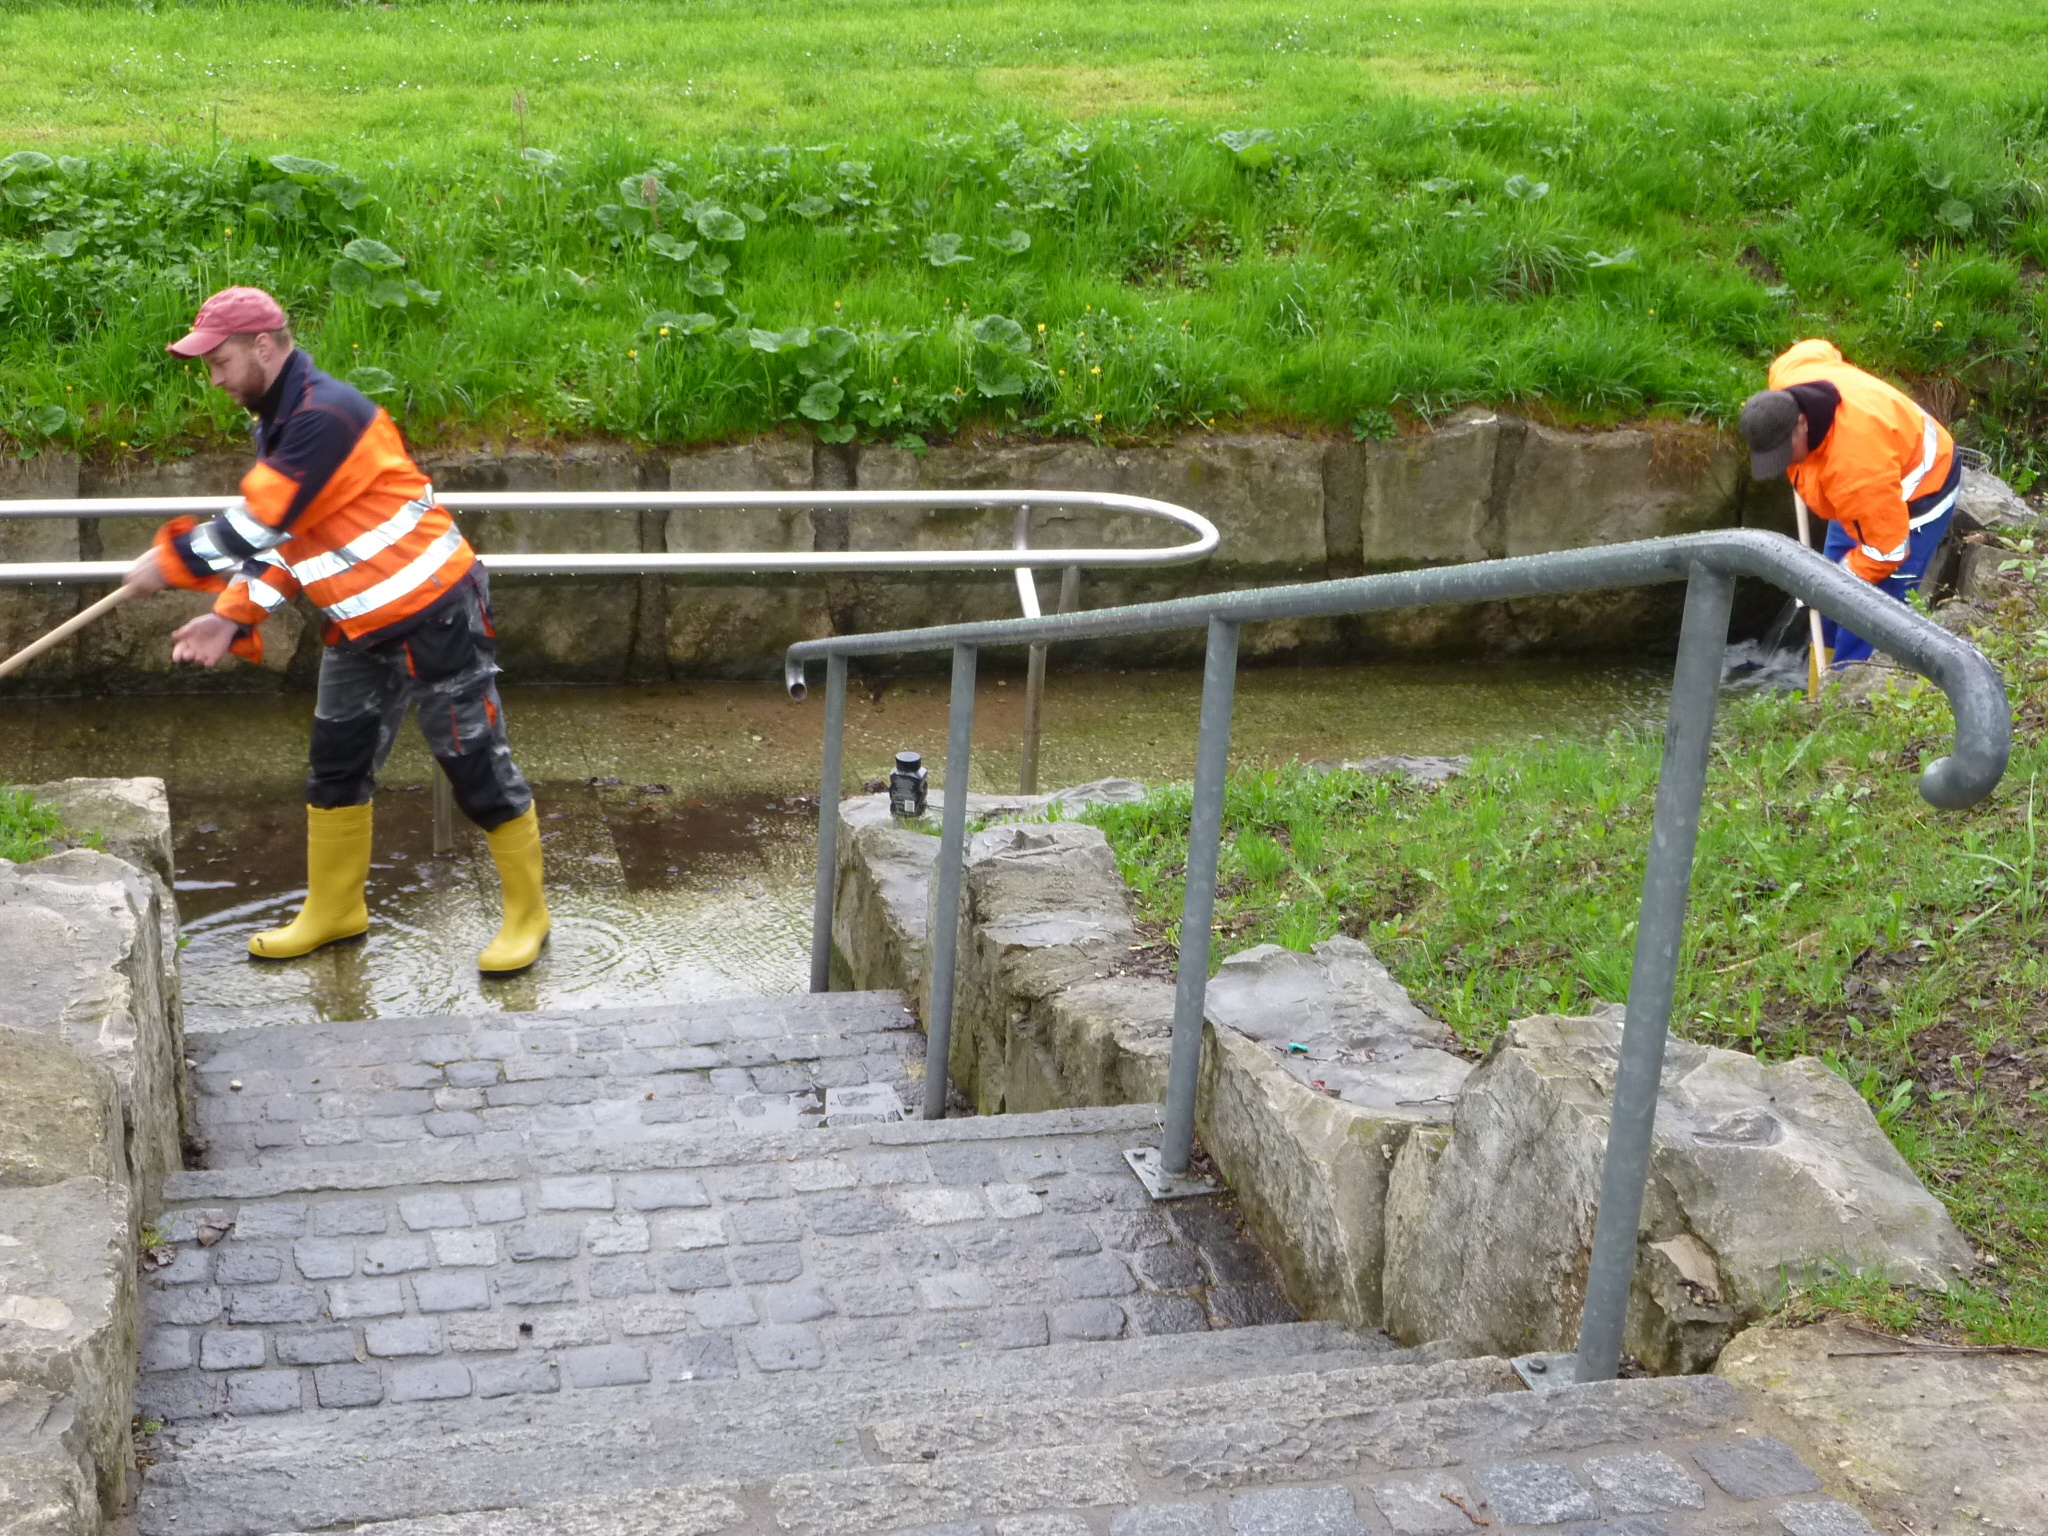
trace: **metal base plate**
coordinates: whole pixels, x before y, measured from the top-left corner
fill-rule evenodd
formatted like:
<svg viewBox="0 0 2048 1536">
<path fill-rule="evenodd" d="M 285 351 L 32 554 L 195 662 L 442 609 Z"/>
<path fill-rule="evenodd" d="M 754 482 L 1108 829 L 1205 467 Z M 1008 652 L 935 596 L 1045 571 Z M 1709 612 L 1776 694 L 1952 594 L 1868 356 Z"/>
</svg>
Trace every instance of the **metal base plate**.
<svg viewBox="0 0 2048 1536">
<path fill-rule="evenodd" d="M 1512 1358 L 1510 1364 L 1529 1389 L 1536 1392 L 1558 1391 L 1575 1385 L 1576 1355 L 1565 1353 L 1541 1353 Z"/>
<path fill-rule="evenodd" d="M 1218 1193 L 1220 1187 L 1212 1180 L 1167 1173 L 1163 1167 L 1161 1152 L 1152 1148 L 1127 1149 L 1123 1155 L 1152 1199 L 1158 1201 Z"/>
</svg>

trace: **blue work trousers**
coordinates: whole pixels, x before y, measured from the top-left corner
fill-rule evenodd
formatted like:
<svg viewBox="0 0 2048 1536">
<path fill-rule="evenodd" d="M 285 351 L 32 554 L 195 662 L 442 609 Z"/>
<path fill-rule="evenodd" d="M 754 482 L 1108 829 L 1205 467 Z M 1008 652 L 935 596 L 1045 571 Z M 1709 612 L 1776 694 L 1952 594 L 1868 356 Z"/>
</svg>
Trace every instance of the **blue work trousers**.
<svg viewBox="0 0 2048 1536">
<path fill-rule="evenodd" d="M 1960 462 L 1955 463 L 1941 489 L 1908 503 L 1909 519 L 1920 523 L 1911 530 L 1907 556 L 1889 576 L 1875 585 L 1901 602 L 1917 587 L 1932 556 L 1950 528 L 1960 483 Z M 1832 665 L 1837 668 L 1870 658 L 1875 648 L 1869 642 L 1823 615 L 1823 642 L 1832 653 Z M 1838 523 L 1828 522 L 1824 556 L 1840 565 L 1857 542 Z"/>
</svg>

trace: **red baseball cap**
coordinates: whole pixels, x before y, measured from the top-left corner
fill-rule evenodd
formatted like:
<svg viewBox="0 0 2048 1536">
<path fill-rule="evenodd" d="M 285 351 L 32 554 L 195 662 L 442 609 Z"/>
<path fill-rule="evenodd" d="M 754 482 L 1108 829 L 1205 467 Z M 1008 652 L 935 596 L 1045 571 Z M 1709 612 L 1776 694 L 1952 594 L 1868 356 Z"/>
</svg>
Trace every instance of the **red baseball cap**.
<svg viewBox="0 0 2048 1536">
<path fill-rule="evenodd" d="M 213 294 L 200 306 L 189 334 L 167 346 L 169 354 L 190 359 L 211 351 L 232 336 L 283 329 L 288 325 L 287 315 L 275 299 L 265 291 L 251 287 L 231 287 Z"/>
</svg>

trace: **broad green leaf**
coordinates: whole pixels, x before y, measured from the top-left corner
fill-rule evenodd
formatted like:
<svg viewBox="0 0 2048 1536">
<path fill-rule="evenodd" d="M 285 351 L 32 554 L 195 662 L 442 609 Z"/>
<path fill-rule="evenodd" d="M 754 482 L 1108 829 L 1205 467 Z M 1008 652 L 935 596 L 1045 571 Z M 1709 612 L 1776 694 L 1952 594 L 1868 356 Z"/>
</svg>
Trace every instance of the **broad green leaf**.
<svg viewBox="0 0 2048 1536">
<path fill-rule="evenodd" d="M 1240 166 L 1251 169 L 1262 169 L 1272 164 L 1277 150 L 1278 136 L 1273 130 L 1257 128 L 1222 132 L 1217 137 L 1217 141 L 1232 152 Z"/>
<path fill-rule="evenodd" d="M 90 165 L 85 158 L 73 156 L 60 156 L 57 160 L 57 167 L 66 178 L 75 179 L 82 177 L 89 171 Z"/>
<path fill-rule="evenodd" d="M 551 152 L 537 147 L 529 147 L 522 151 L 522 157 L 528 162 L 544 168 L 553 167 L 558 163 L 558 156 Z"/>
<path fill-rule="evenodd" d="M 697 335 L 715 329 L 718 322 L 712 315 L 702 312 L 681 313 L 671 310 L 661 309 L 651 313 L 644 324 L 642 332 L 659 338 L 662 330 L 666 329 L 672 337 Z"/>
<path fill-rule="evenodd" d="M 349 242 L 342 251 L 343 258 L 354 261 L 373 271 L 380 272 L 396 271 L 404 266 L 404 258 L 381 242 L 365 238 L 359 238 Z"/>
<path fill-rule="evenodd" d="M 1023 229 L 1013 229 L 1007 235 L 999 237 L 988 237 L 986 243 L 992 248 L 1005 254 L 1018 255 L 1028 251 L 1031 245 L 1031 236 Z"/>
<path fill-rule="evenodd" d="M 31 410 L 28 415 L 29 424 L 44 437 L 54 436 L 68 425 L 69 415 L 63 406 L 51 405 Z"/>
<path fill-rule="evenodd" d="M 658 255 L 675 262 L 685 262 L 695 255 L 699 248 L 699 241 L 680 241 L 664 233 L 655 233 L 648 237 L 646 243 L 648 249 Z"/>
<path fill-rule="evenodd" d="M 30 186 L 6 185 L 3 190 L 6 202 L 13 206 L 28 207 L 46 200 L 50 194 L 46 188 Z"/>
<path fill-rule="evenodd" d="M 1937 216 L 1941 222 L 1961 233 L 1966 233 L 1973 228 L 1976 217 L 1974 208 L 1968 203 L 1960 199 L 1952 197 L 1944 201 L 1938 211 Z"/>
<path fill-rule="evenodd" d="M 844 400 L 844 391 L 839 384 L 826 380 L 820 380 L 810 385 L 799 400 L 796 407 L 798 413 L 814 421 L 825 422 L 835 419 Z"/>
<path fill-rule="evenodd" d="M 1028 334 L 1023 326 L 1014 320 L 999 314 L 987 314 L 973 325 L 971 333 L 976 341 L 988 346 L 1006 351 L 1019 353 L 1028 351 L 1030 343 Z"/>
<path fill-rule="evenodd" d="M 725 292 L 725 285 L 721 279 L 702 271 L 693 271 L 684 277 L 683 285 L 687 291 L 701 298 L 721 297 Z"/>
<path fill-rule="evenodd" d="M 41 239 L 41 249 L 47 254 L 66 259 L 75 254 L 83 237 L 81 232 L 76 230 L 51 230 L 44 233 Z"/>
<path fill-rule="evenodd" d="M 381 308 L 386 307 L 404 309 L 409 306 L 411 295 L 403 284 L 391 278 L 377 278 L 365 299 L 371 306 Z"/>
<path fill-rule="evenodd" d="M 858 346 L 858 338 L 850 331 L 840 326 L 823 326 L 812 332 L 809 362 L 821 371 L 837 368 Z"/>
<path fill-rule="evenodd" d="M 1417 184 L 1417 190 L 1441 195 L 1456 192 L 1465 185 L 1461 180 L 1445 177 L 1433 177 Z"/>
<path fill-rule="evenodd" d="M 1595 251 L 1590 252 L 1587 259 L 1588 268 L 1631 268 L 1637 265 L 1637 251 L 1633 246 L 1621 248 L 1611 255 Z"/>
<path fill-rule="evenodd" d="M 37 173 L 51 169 L 57 163 L 49 156 L 36 151 L 23 150 L 12 153 L 0 160 L 0 171 L 10 175 L 16 172 Z"/>
<path fill-rule="evenodd" d="M 925 259 L 936 268 L 942 268 L 952 265 L 970 262 L 974 259 L 961 251 L 965 237 L 956 233 L 939 233 L 928 237 L 924 249 Z"/>
<path fill-rule="evenodd" d="M 366 365 L 351 370 L 346 376 L 346 382 L 365 394 L 375 397 L 396 392 L 399 382 L 393 374 L 382 368 Z"/>
<path fill-rule="evenodd" d="M 747 232 L 747 226 L 739 216 L 714 204 L 704 204 L 697 210 L 694 221 L 700 234 L 707 240 L 734 242 L 744 239 Z"/>
<path fill-rule="evenodd" d="M 1551 189 L 1548 182 L 1531 182 L 1527 176 L 1518 173 L 1506 179 L 1504 190 L 1509 197 L 1518 201 L 1533 202 L 1547 196 Z"/>
<path fill-rule="evenodd" d="M 831 199 L 815 195 L 808 195 L 790 205 L 790 211 L 807 220 L 815 220 L 833 211 L 835 206 Z"/>
<path fill-rule="evenodd" d="M 781 333 L 759 328 L 749 328 L 747 335 L 748 344 L 755 350 L 770 354 L 778 353 L 782 347 Z"/>
<path fill-rule="evenodd" d="M 367 268 L 355 261 L 344 258 L 334 261 L 330 268 L 330 284 L 337 295 L 354 298 L 366 298 L 375 282 L 374 274 Z"/>
<path fill-rule="evenodd" d="M 337 168 L 331 164 L 305 157 L 288 154 L 279 154 L 269 158 L 268 164 L 286 175 L 310 177 L 322 177 L 334 174 Z"/>
<path fill-rule="evenodd" d="M 845 422 L 821 424 L 817 430 L 819 440 L 828 443 L 840 444 L 852 441 L 857 431 L 856 423 L 850 421 Z"/>
<path fill-rule="evenodd" d="M 992 398 L 1020 395 L 1024 389 L 1024 380 L 1019 374 L 1008 370 L 1005 363 L 994 358 L 978 357 L 970 367 L 978 392 Z"/>
<path fill-rule="evenodd" d="M 403 280 L 403 286 L 415 301 L 430 307 L 438 305 L 442 296 L 440 291 L 428 289 L 416 280 L 408 278 Z"/>
<path fill-rule="evenodd" d="M 745 219 L 753 223 L 765 222 L 769 216 L 766 210 L 751 202 L 744 202 L 740 204 L 739 212 Z"/>
</svg>

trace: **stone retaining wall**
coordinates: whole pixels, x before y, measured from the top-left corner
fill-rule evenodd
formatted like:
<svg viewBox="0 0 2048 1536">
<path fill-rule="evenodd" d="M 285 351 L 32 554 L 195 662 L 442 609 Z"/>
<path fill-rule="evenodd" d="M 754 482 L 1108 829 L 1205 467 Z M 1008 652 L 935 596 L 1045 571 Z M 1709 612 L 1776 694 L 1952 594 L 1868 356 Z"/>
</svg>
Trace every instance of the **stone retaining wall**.
<svg viewBox="0 0 2048 1536">
<path fill-rule="evenodd" d="M 1449 1030 L 1423 1014 L 1358 941 L 1336 937 L 1301 955 L 1266 945 L 1229 957 L 1210 983 L 1196 1130 L 1280 1268 L 1304 1314 L 1387 1328 L 1408 1343 L 1449 1341 L 1468 1353 L 1515 1354 L 1575 1347 L 1618 1049 L 1619 1017 L 1518 1020 L 1480 1065 L 1453 1054 Z M 1625 1348 L 1656 1372 L 1708 1370 L 1729 1338 L 1776 1306 L 1788 1284 L 1844 1268 L 1937 1290 L 1968 1269 L 1972 1254 L 1938 1201 L 1920 1185 L 1853 1088 L 1810 1058 L 1768 1067 L 1742 1054 L 1675 1041 L 1670 1045 Z M 966 851 L 950 1071 L 954 1088 L 984 1114 L 1163 1099 L 1174 996 L 1170 979 L 1127 971 L 1136 933 L 1129 898 L 1101 832 L 1073 822 L 1000 822 L 1104 794 L 1095 786 L 1035 801 L 971 797 L 970 816 L 999 823 L 972 834 Z M 936 839 L 892 824 L 881 795 L 844 801 L 834 933 L 841 971 L 860 985 L 898 985 L 925 1004 Z"/>
<path fill-rule="evenodd" d="M 1112 491 L 1163 498 L 1209 515 L 1223 533 L 1218 555 L 1190 566 L 1089 574 L 1082 595 L 1087 607 L 1551 550 L 1738 525 L 1791 527 L 1785 488 L 1753 487 L 1727 439 L 1673 422 L 1584 434 L 1471 410 L 1424 434 L 1368 444 L 1266 433 L 1193 435 L 1167 446 L 1116 448 L 1069 442 L 943 446 L 918 455 L 892 446 L 834 446 L 781 437 L 678 455 L 617 444 L 424 452 L 420 461 L 442 491 L 964 489 L 1000 487 Z M 824 635 L 1016 615 L 1015 587 L 1006 575 L 501 580 L 496 587 L 504 665 L 513 680 L 617 681 L 688 675 L 772 675 L 787 644 Z M 1007 547 L 1008 513 L 821 512 L 464 514 L 464 529 L 483 553 L 534 551 L 676 552 L 713 550 Z M 1404 655 L 1624 648 L 1667 641 L 1676 628 L 1676 588 L 1251 626 L 1244 654 Z M 168 667 L 166 636 L 204 600 L 178 593 L 120 612 L 10 686 L 49 691 L 80 687 L 266 689 L 309 678 L 319 649 L 310 611 L 297 606 L 269 621 L 266 663 L 206 676 Z M 231 494 L 247 458 L 211 452 L 166 464 L 93 464 L 50 453 L 0 464 L 0 497 Z M 148 543 L 150 521 L 109 518 L 0 524 L 0 560 L 128 558 Z M 1038 513 L 1033 541 L 1049 546 L 1133 546 L 1174 540 L 1157 522 Z M 10 649 L 78 607 L 75 594 L 0 588 L 0 644 Z M 1194 632 L 1098 644 L 1088 660 L 1159 661 L 1197 658 L 1202 638 Z"/>
<path fill-rule="evenodd" d="M 182 1166 L 184 1050 L 178 993 L 169 814 L 159 780 L 71 780 L 30 790 L 60 808 L 74 833 L 95 834 L 99 847 L 78 847 L 29 863 L 0 866 L 0 1095 L 0 1529 L 64 1536 L 97 1531 L 128 1502 L 133 1457 L 130 1441 L 137 1345 L 137 1273 L 145 1224 L 159 1211 L 164 1175 Z"/>
</svg>

